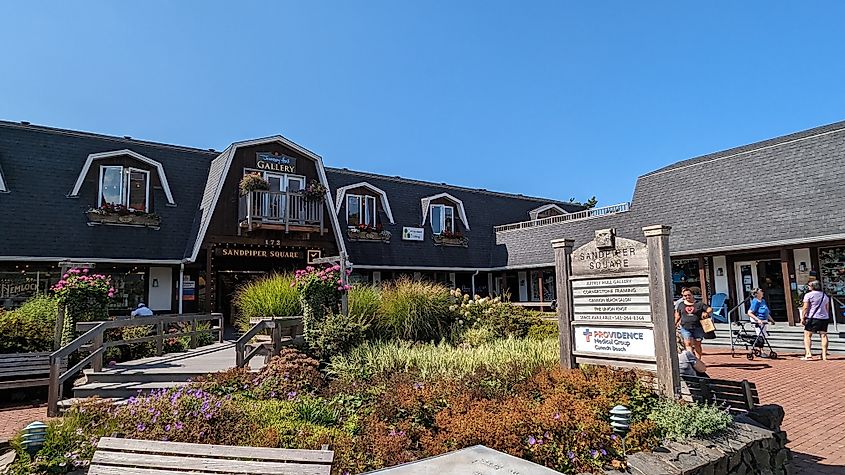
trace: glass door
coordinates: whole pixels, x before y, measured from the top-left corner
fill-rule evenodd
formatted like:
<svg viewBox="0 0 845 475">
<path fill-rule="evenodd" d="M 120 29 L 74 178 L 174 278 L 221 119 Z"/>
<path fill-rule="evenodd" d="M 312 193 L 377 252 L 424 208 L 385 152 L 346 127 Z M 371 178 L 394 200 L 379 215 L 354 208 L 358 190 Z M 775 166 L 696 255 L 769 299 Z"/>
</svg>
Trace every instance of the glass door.
<svg viewBox="0 0 845 475">
<path fill-rule="evenodd" d="M 283 221 L 284 213 L 285 198 L 283 193 L 282 183 L 284 183 L 284 175 L 269 173 L 265 173 L 265 178 L 269 184 L 269 192 L 264 195 L 262 215 L 266 221 L 274 221 L 276 222 Z"/>
<path fill-rule="evenodd" d="M 751 261 L 735 262 L 735 268 L 737 297 L 740 302 L 751 296 L 752 290 L 758 286 L 757 262 Z M 741 305 L 741 320 L 747 320 L 748 303 Z"/>
</svg>

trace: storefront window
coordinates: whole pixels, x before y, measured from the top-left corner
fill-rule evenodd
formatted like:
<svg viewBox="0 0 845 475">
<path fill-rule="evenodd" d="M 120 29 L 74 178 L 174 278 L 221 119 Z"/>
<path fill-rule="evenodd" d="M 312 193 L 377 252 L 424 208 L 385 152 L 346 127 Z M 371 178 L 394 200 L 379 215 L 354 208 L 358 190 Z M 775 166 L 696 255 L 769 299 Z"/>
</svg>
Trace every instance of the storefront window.
<svg viewBox="0 0 845 475">
<path fill-rule="evenodd" d="M 145 272 L 134 270 L 125 272 L 102 270 L 103 273 L 110 276 L 115 292 L 114 298 L 110 300 L 109 310 L 116 311 L 125 311 L 133 309 L 141 302 L 144 302 L 146 287 Z"/>
<path fill-rule="evenodd" d="M 538 301 L 549 302 L 555 299 L 555 274 L 553 270 L 545 270 L 541 271 L 531 271 L 530 274 L 531 281 L 530 285 L 531 293 L 531 301 Z M 540 295 L 541 287 L 543 292 L 542 299 Z"/>
<path fill-rule="evenodd" d="M 52 285 L 59 280 L 59 270 L 46 268 L 43 270 L 35 269 L 29 266 L 24 266 L 17 269 L 0 270 L 0 308 L 7 310 L 13 309 L 18 307 L 39 292 L 47 292 Z"/>
<path fill-rule="evenodd" d="M 845 247 L 838 247 L 834 248 L 823 248 L 819 250 L 820 276 L 823 286 L 825 292 L 834 295 L 840 296 L 845 295 Z"/>
<path fill-rule="evenodd" d="M 672 267 L 673 290 L 675 299 L 680 298 L 681 294 L 681 289 L 685 287 L 690 288 L 696 297 L 701 297 L 701 293 L 702 284 L 699 273 L 698 259 L 677 259 L 671 261 Z"/>
</svg>

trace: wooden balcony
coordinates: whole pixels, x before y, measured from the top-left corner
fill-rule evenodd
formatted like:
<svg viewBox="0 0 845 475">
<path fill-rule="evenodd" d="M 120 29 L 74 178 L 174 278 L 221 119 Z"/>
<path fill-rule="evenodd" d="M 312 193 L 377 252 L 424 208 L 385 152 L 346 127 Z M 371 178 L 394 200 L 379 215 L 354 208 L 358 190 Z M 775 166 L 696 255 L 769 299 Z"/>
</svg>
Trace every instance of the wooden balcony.
<svg viewBox="0 0 845 475">
<path fill-rule="evenodd" d="M 297 192 L 254 191 L 240 197 L 239 214 L 239 233 L 244 229 L 251 231 L 259 228 L 276 230 L 308 232 L 320 232 L 321 235 L 325 233 L 324 222 L 324 201 L 308 199 L 301 193 Z"/>
</svg>

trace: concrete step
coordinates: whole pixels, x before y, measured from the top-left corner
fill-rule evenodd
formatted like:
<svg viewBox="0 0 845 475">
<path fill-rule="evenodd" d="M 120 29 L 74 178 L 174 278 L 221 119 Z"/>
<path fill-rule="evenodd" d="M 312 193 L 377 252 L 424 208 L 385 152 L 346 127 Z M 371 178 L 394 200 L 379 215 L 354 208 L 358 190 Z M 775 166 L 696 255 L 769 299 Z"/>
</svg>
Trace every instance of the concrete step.
<svg viewBox="0 0 845 475">
<path fill-rule="evenodd" d="M 97 396 L 103 398 L 108 398 L 123 399 L 142 394 L 148 394 L 153 391 L 161 389 L 167 389 L 185 386 L 187 382 L 142 382 L 133 381 L 129 382 L 107 382 L 87 383 L 73 388 L 75 398 L 84 398 Z"/>
<path fill-rule="evenodd" d="M 141 383 L 164 382 L 187 382 L 198 377 L 209 373 L 201 370 L 178 370 L 171 372 L 151 371 L 142 369 L 128 370 L 111 370 L 107 369 L 97 372 L 89 369 L 84 371 L 84 374 L 86 383 L 116 383 L 137 382 Z"/>
</svg>

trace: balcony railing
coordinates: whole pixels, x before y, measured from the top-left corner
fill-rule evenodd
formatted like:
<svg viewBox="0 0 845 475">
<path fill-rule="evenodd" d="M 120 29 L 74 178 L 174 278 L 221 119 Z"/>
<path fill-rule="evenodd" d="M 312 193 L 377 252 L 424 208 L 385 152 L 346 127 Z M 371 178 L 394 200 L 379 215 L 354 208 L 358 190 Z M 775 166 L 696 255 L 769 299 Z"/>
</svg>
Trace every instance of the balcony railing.
<svg viewBox="0 0 845 475">
<path fill-rule="evenodd" d="M 595 208 L 566 214 L 516 223 L 494 226 L 494 232 L 500 232 L 530 228 L 565 222 L 609 215 L 628 211 L 630 207 L 630 202 L 627 202 L 599 208 Z"/>
<path fill-rule="evenodd" d="M 286 233 L 292 227 L 319 227 L 320 233 L 324 233 L 324 204 L 322 200 L 307 199 L 303 194 L 298 192 L 254 191 L 240 197 L 239 216 L 240 227 L 245 227 L 251 231 L 255 228 L 265 224 L 283 226 Z"/>
</svg>

